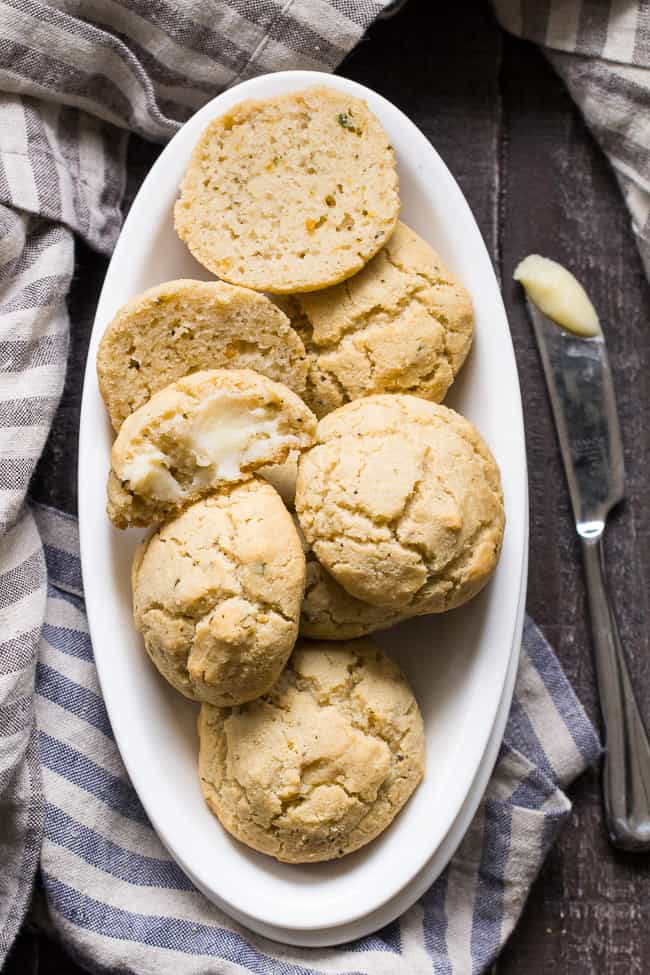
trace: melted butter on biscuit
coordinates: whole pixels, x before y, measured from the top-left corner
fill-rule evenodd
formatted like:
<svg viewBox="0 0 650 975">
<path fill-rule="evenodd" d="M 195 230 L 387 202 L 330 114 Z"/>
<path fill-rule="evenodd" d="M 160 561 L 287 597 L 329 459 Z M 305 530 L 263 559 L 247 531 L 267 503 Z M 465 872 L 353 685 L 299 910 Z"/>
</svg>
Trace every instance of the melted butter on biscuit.
<svg viewBox="0 0 650 975">
<path fill-rule="evenodd" d="M 176 501 L 181 499 L 182 493 L 179 484 L 168 469 L 168 459 L 165 454 L 152 444 L 145 442 L 141 446 L 122 467 L 121 474 L 122 479 L 129 482 L 132 489 L 148 493 L 162 501 Z"/>
<path fill-rule="evenodd" d="M 259 407 L 252 407 L 245 400 L 225 397 L 221 394 L 207 398 L 190 418 L 181 417 L 175 422 L 177 445 L 194 455 L 197 468 L 194 482 L 208 485 L 220 481 L 232 482 L 242 478 L 242 468 L 261 459 L 278 448 L 297 446 L 297 437 L 281 431 L 281 418 L 272 411 Z M 183 499 L 183 490 L 173 475 L 173 460 L 151 442 L 143 441 L 123 465 L 119 473 L 121 479 L 129 482 L 131 490 L 144 492 L 161 501 L 177 501 Z"/>
<path fill-rule="evenodd" d="M 229 481 L 241 478 L 241 465 L 257 460 L 271 447 L 284 445 L 295 439 L 280 433 L 280 419 L 261 407 L 250 409 L 241 400 L 233 399 L 229 402 L 220 396 L 218 399 L 208 399 L 195 416 L 186 437 L 187 446 L 193 451 L 199 467 L 210 467 L 219 479 Z"/>
<path fill-rule="evenodd" d="M 522 284 L 528 297 L 539 309 L 545 315 L 561 327 L 579 336 L 590 337 L 602 334 L 598 316 L 585 290 L 573 274 L 557 262 L 533 253 L 521 261 L 514 272 L 513 278 Z"/>
</svg>

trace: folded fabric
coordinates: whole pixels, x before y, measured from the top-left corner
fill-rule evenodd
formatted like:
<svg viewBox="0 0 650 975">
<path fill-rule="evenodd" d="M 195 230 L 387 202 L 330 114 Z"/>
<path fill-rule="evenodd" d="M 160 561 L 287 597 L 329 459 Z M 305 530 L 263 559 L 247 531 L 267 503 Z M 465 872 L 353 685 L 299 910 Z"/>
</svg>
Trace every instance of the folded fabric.
<svg viewBox="0 0 650 975">
<path fill-rule="evenodd" d="M 119 232 L 125 189 L 128 132 L 162 143 L 200 106 L 228 85 L 261 72 L 291 67 L 333 70 L 386 5 L 385 0 L 236 0 L 86 2 L 68 0 L 63 8 L 37 0 L 0 0 L 0 525 L 0 823 L 0 966 L 23 920 L 39 863 L 52 921 L 66 943 L 89 968 L 138 973 L 166 971 L 182 962 L 183 971 L 390 972 L 448 971 L 481 971 L 494 957 L 515 922 L 532 881 L 569 807 L 563 789 L 599 752 L 596 738 L 548 646 L 528 623 L 516 697 L 498 767 L 481 810 L 449 869 L 421 902 L 390 928 L 344 949 L 318 952 L 287 950 L 251 935 L 211 907 L 171 862 L 149 826 L 123 770 L 98 689 L 83 610 L 75 523 L 64 515 L 25 507 L 27 486 L 46 439 L 63 389 L 69 329 L 65 300 L 74 272 L 74 234 L 99 252 L 109 255 Z"/>
<path fill-rule="evenodd" d="M 612 165 L 632 218 L 632 226 L 646 271 L 650 277 L 650 6 L 638 0 L 617 0 L 611 3 L 594 3 L 583 0 L 493 0 L 495 11 L 502 25 L 510 32 L 539 44 L 552 65 L 565 82 L 591 130 Z"/>
<path fill-rule="evenodd" d="M 532 883 L 571 805 L 563 790 L 600 752 L 597 738 L 548 644 L 533 623 L 527 620 L 514 701 L 498 762 L 480 809 L 449 867 L 419 902 L 394 923 L 375 934 L 336 949 L 289 949 L 249 932 L 209 903 L 173 862 L 152 829 L 123 768 L 100 692 L 83 605 L 76 521 L 50 508 L 33 508 L 47 563 L 48 593 L 36 677 L 36 712 L 45 814 L 40 866 L 51 922 L 73 954 L 90 968 L 155 975 L 186 973 L 275 972 L 296 975 L 318 972 L 381 975 L 482 972 L 493 960 L 515 924 Z"/>
</svg>

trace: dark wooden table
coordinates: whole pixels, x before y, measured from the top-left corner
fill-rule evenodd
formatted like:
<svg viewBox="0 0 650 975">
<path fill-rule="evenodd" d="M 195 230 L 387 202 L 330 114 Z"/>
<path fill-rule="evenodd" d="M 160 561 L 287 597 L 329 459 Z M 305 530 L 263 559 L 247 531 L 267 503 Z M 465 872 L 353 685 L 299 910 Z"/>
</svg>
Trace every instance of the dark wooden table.
<svg viewBox="0 0 650 975">
<path fill-rule="evenodd" d="M 377 25 L 342 67 L 341 73 L 374 87 L 402 108 L 425 132 L 453 171 L 472 206 L 501 279 L 518 360 L 526 417 L 531 503 L 531 541 L 528 609 L 555 646 L 564 667 L 593 720 L 599 721 L 581 568 L 555 436 L 537 356 L 519 291 L 512 282 L 512 269 L 523 255 L 533 250 L 567 263 L 587 285 L 604 322 L 618 396 L 627 468 L 627 499 L 614 518 L 607 538 L 611 583 L 635 682 L 646 717 L 650 719 L 650 684 L 648 571 L 650 558 L 650 295 L 614 176 L 550 66 L 533 46 L 502 35 L 486 4 L 477 0 L 448 4 L 412 0 L 397 18 Z M 597 772 L 590 772 L 572 789 L 573 815 L 538 878 L 519 925 L 494 969 L 500 975 L 525 972 L 529 975 L 643 975 L 650 971 L 650 857 L 615 854 L 603 832 Z M 73 344 L 66 392 L 57 423 L 32 488 L 36 497 L 75 511 L 76 423 L 88 331 L 106 263 L 80 246 L 71 308 Z M 74 975 L 80 970 L 47 938 L 25 930 L 5 971 L 11 975 Z M 130 155 L 136 171 L 145 171 L 155 151 L 134 141 Z"/>
</svg>

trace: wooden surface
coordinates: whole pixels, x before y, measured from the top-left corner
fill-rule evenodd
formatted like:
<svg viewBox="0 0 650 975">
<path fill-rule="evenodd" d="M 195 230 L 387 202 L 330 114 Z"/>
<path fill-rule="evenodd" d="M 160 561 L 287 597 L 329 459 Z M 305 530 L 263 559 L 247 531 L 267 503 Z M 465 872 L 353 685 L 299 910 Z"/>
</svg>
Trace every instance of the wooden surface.
<svg viewBox="0 0 650 975">
<path fill-rule="evenodd" d="M 648 652 L 650 517 L 650 320 L 650 296 L 613 174 L 590 137 L 556 75 L 533 46 L 501 35 L 486 3 L 474 0 L 449 5 L 412 0 L 397 18 L 376 26 L 343 66 L 341 72 L 378 90 L 402 108 L 421 128 L 443 156 L 468 197 L 500 275 L 514 339 L 525 406 L 531 497 L 531 548 L 528 608 L 553 644 L 582 701 L 595 721 L 598 715 L 582 576 L 566 491 L 540 367 L 520 294 L 511 279 L 514 264 L 527 253 L 534 250 L 566 262 L 586 284 L 604 321 L 617 390 L 627 467 L 627 500 L 612 521 L 607 540 L 611 583 L 641 705 L 650 719 L 650 658 Z M 517 929 L 493 970 L 500 975 L 645 975 L 650 969 L 650 857 L 614 854 L 603 834 L 598 778 L 595 772 L 586 775 L 570 792 L 575 803 L 572 818 L 541 872 Z M 35 497 L 75 510 L 76 423 L 86 338 L 105 264 L 81 246 L 72 302 L 73 348 L 62 412 L 34 484 Z M 74 973 L 78 971 L 60 949 L 26 931 L 6 969 L 12 975 Z M 130 152 L 140 172 L 154 158 L 151 150 L 136 142 Z"/>
</svg>

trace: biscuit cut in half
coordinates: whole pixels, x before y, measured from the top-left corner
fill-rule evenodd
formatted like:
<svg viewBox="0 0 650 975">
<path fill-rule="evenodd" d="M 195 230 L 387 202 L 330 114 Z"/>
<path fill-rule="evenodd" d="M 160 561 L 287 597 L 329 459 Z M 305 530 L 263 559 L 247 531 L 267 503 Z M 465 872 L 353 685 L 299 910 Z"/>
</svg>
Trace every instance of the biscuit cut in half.
<svg viewBox="0 0 650 975">
<path fill-rule="evenodd" d="M 387 827 L 414 792 L 424 773 L 424 739 L 422 719 L 415 696 L 398 667 L 369 640 L 336 644 L 299 642 L 280 678 L 264 696 L 239 708 L 223 709 L 203 705 L 198 722 L 200 742 L 199 771 L 203 793 L 209 807 L 229 833 L 252 848 L 292 864 L 336 859 L 369 843 Z"/>
<path fill-rule="evenodd" d="M 163 283 L 133 298 L 122 307 L 106 329 L 99 346 L 97 368 L 100 390 L 107 407 L 113 427 L 118 431 L 124 419 L 161 389 L 188 374 L 212 368 L 250 368 L 303 394 L 308 366 L 300 337 L 290 327 L 286 316 L 265 296 L 224 283 L 181 279 Z"/>
<path fill-rule="evenodd" d="M 294 646 L 305 579 L 305 558 L 293 521 L 274 488 L 255 477 L 195 503 L 148 538 L 136 553 L 132 574 L 134 618 L 150 659 L 166 680 L 189 699 L 227 707 L 251 700 L 266 692 L 279 676 Z"/>
<path fill-rule="evenodd" d="M 164 388 L 125 420 L 113 445 L 108 485 L 108 516 L 117 528 L 152 525 L 171 517 L 188 504 L 226 485 L 247 479 L 263 465 L 284 463 L 292 449 L 302 451 L 313 443 L 316 425 L 315 417 L 298 396 L 286 387 L 250 370 L 212 370 L 192 374 Z"/>
<path fill-rule="evenodd" d="M 263 100 L 244 101 L 208 125 L 195 148 L 181 186 L 174 213 L 176 231 L 198 261 L 222 279 L 257 290 L 279 293 L 311 291 L 340 282 L 359 270 L 379 251 L 394 229 L 399 211 L 398 180 L 395 155 L 384 129 L 363 101 L 328 87 L 316 87 Z"/>
<path fill-rule="evenodd" d="M 277 299 L 303 341 L 309 357 L 309 369 L 305 399 L 319 418 L 348 402 L 376 393 L 409 393 L 437 403 L 443 399 L 465 360 L 472 343 L 474 320 L 471 297 L 465 288 L 445 266 L 430 245 L 400 221 L 394 233 L 379 253 L 357 274 L 342 284 L 315 293 Z"/>
<path fill-rule="evenodd" d="M 295 503 L 301 529 L 320 563 L 348 593 L 357 599 L 407 615 L 441 612 L 465 603 L 480 591 L 490 578 L 500 554 L 505 521 L 499 469 L 474 425 L 449 408 L 407 395 L 380 395 L 353 402 L 335 411 L 319 422 L 316 445 L 300 458 Z"/>
</svg>

